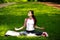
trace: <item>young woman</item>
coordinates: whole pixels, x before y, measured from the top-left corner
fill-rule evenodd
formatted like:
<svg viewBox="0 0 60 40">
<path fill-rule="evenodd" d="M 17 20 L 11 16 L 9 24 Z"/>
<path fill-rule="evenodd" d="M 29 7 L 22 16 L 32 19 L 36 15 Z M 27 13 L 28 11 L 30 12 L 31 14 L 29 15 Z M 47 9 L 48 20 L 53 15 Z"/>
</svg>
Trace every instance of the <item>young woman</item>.
<svg viewBox="0 0 60 40">
<path fill-rule="evenodd" d="M 41 29 L 45 29 L 42 27 L 42 28 L 37 26 L 36 23 L 37 21 L 34 15 L 34 12 L 31 10 L 29 10 L 28 14 L 28 18 L 25 18 L 24 25 L 23 26 L 19 28 L 15 28 L 15 30 L 23 30 L 21 29 L 26 28 L 26 32 L 22 32 L 22 34 L 25 33 L 25 34 L 28 33 L 35 33 L 37 35 L 46 36 L 47 38 L 48 34 L 45 32 L 40 32 L 36 33 L 35 30 L 35 28 Z M 21 33 L 21 32 L 20 31 L 20 33 Z"/>
</svg>

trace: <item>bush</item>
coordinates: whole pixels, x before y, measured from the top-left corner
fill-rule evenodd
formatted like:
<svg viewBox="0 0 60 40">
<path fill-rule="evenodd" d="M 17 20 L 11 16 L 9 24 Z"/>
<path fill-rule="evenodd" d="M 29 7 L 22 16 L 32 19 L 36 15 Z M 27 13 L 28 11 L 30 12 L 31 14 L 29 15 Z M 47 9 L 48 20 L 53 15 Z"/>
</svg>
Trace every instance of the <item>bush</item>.
<svg viewBox="0 0 60 40">
<path fill-rule="evenodd" d="M 27 2 L 27 0 L 0 0 L 0 3 L 4 3 L 13 2 Z"/>
<path fill-rule="evenodd" d="M 60 0 L 36 0 L 38 1 L 45 2 L 49 2 L 60 3 Z"/>
<path fill-rule="evenodd" d="M 4 0 L 0 0 L 0 3 L 4 3 Z"/>
<path fill-rule="evenodd" d="M 29 0 L 27 1 L 34 2 L 38 0 L 36 0 Z"/>
</svg>

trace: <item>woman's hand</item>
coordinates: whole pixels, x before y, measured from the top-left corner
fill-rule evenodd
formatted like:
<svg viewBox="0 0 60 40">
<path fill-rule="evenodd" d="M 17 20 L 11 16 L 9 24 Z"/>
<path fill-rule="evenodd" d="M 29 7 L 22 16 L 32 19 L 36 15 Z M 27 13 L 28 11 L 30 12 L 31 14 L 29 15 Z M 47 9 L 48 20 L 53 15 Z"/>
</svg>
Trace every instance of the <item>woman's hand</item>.
<svg viewBox="0 0 60 40">
<path fill-rule="evenodd" d="M 15 28 L 16 31 L 21 30 L 25 27 L 23 26 L 19 28 Z"/>
<path fill-rule="evenodd" d="M 42 29 L 46 29 L 43 27 L 41 27 L 35 26 L 36 28 L 44 30 Z"/>
<path fill-rule="evenodd" d="M 21 30 L 19 28 L 15 28 L 16 31 Z"/>
<path fill-rule="evenodd" d="M 43 27 L 38 28 L 44 30 L 46 28 Z"/>
</svg>

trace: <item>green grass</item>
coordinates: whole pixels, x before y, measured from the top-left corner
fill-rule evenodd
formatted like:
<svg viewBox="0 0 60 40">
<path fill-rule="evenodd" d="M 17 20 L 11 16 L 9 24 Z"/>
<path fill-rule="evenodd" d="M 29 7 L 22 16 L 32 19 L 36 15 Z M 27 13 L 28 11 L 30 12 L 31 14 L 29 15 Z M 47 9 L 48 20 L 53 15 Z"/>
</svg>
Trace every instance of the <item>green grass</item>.
<svg viewBox="0 0 60 40">
<path fill-rule="evenodd" d="M 33 2 L 29 2 L 27 3 L 19 3 L 12 5 L 2 8 L 0 8 L 0 40 L 59 40 L 60 38 L 59 39 L 60 35 L 60 30 L 59 32 L 60 28 L 60 10 L 54 8 L 40 3 Z M 15 27 L 21 27 L 23 24 L 25 18 L 29 16 L 27 16 L 29 10 L 34 10 L 37 21 L 37 25 L 45 28 L 44 32 L 45 31 L 48 32 L 49 36 L 48 38 L 40 37 L 14 37 L 8 36 L 10 37 L 5 37 L 4 34 L 5 34 L 7 30 L 14 30 Z M 37 29 L 36 29 L 36 30 L 40 31 Z M 24 30 L 25 30 L 25 29 L 24 28 Z"/>
</svg>

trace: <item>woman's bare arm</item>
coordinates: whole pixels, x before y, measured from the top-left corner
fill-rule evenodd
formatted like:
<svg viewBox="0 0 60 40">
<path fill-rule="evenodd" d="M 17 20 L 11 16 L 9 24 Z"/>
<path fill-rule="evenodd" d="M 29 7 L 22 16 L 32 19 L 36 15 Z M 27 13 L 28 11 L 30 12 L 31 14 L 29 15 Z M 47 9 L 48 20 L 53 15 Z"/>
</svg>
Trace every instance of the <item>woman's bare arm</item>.
<svg viewBox="0 0 60 40">
<path fill-rule="evenodd" d="M 39 27 L 36 25 L 35 24 L 35 28 L 42 29 L 44 29 L 44 27 Z"/>
</svg>

